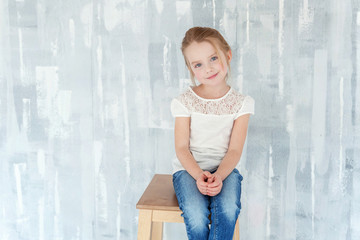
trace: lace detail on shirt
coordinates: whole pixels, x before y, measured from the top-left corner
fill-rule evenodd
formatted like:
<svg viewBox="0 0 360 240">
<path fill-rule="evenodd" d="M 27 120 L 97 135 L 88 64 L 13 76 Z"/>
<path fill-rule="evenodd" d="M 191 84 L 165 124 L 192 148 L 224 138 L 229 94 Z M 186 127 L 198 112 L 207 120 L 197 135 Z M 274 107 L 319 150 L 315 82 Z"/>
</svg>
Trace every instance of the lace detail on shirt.
<svg viewBox="0 0 360 240">
<path fill-rule="evenodd" d="M 208 99 L 210 100 L 202 99 L 194 94 L 192 90 L 188 89 L 177 98 L 190 112 L 195 112 L 205 114 L 221 115 L 232 114 L 237 113 L 241 108 L 244 102 L 245 96 L 237 92 L 233 89 L 229 90 L 228 94 L 222 98 L 218 99 Z"/>
</svg>

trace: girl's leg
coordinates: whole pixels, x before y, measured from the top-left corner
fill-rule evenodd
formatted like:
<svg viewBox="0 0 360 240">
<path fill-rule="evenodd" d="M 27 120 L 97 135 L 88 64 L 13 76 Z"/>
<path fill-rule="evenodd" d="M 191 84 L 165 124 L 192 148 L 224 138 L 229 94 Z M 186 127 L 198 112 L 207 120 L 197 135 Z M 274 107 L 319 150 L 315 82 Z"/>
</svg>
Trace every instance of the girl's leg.
<svg viewBox="0 0 360 240">
<path fill-rule="evenodd" d="M 173 183 L 175 191 L 179 204 L 180 209 L 183 211 L 184 222 L 185 222 L 187 233 L 189 240 L 208 240 L 209 232 L 209 225 L 210 221 L 208 217 L 210 213 L 209 207 L 210 201 L 209 196 L 206 196 L 200 193 L 197 187 L 196 182 L 188 172 L 184 170 L 176 172 L 173 176 Z"/>
<path fill-rule="evenodd" d="M 241 195 L 241 182 L 243 178 L 240 174 L 237 169 L 234 169 L 232 173 L 223 181 L 223 186 L 221 192 L 217 195 L 211 198 L 211 227 L 209 236 L 209 240 L 221 239 L 222 240 L 232 240 L 233 235 L 235 226 L 241 207 L 240 199 Z"/>
</svg>

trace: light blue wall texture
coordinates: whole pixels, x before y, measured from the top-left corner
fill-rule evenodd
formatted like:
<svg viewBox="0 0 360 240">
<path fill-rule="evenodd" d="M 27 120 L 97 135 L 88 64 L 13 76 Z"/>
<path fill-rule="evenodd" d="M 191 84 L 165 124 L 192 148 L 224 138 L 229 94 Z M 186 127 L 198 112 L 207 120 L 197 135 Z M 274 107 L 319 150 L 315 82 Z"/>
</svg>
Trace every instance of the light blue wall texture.
<svg viewBox="0 0 360 240">
<path fill-rule="evenodd" d="M 136 239 L 138 215 L 135 205 L 154 173 L 171 173 L 171 161 L 174 156 L 173 126 L 174 122 L 170 112 L 170 101 L 189 84 L 189 77 L 180 50 L 180 44 L 186 30 L 193 26 L 208 26 L 217 28 L 227 39 L 233 50 L 231 85 L 242 93 L 252 96 L 256 102 L 255 115 L 251 117 L 247 141 L 241 161 L 241 172 L 244 177 L 240 219 L 241 239 L 254 240 L 274 239 L 285 240 L 360 240 L 360 0 L 240 0 L 173 0 L 103 0 L 0 0 L 0 240 L 117 240 Z M 170 223 L 165 225 L 164 240 L 187 239 L 184 224 Z"/>
</svg>

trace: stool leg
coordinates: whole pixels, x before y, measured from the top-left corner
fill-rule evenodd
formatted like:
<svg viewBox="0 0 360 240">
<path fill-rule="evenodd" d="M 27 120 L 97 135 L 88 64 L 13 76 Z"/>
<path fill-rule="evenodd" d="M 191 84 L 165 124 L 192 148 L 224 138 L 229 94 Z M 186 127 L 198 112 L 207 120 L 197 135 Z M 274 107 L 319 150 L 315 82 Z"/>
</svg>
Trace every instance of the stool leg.
<svg viewBox="0 0 360 240">
<path fill-rule="evenodd" d="M 162 240 L 163 230 L 163 222 L 153 222 L 152 225 L 152 236 L 151 240 Z"/>
<path fill-rule="evenodd" d="M 140 210 L 139 213 L 138 232 L 138 240 L 150 240 L 151 231 L 152 221 L 152 210 Z"/>
<path fill-rule="evenodd" d="M 233 240 L 240 240 L 239 225 L 239 218 L 238 218 L 236 223 L 234 231 Z"/>
</svg>

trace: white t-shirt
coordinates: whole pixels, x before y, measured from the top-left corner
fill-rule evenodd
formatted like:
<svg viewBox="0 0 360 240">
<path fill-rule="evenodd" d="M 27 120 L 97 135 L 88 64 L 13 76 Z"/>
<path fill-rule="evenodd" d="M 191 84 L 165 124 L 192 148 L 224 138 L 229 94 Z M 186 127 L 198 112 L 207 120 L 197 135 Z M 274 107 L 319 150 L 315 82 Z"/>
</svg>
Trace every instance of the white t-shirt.
<svg viewBox="0 0 360 240">
<path fill-rule="evenodd" d="M 230 89 L 223 97 L 215 99 L 206 99 L 199 96 L 195 93 L 191 87 L 188 87 L 186 91 L 171 101 L 171 112 L 174 117 L 191 117 L 190 132 L 190 151 L 201 169 L 205 171 L 212 171 L 216 169 L 224 157 L 227 151 L 233 126 L 234 120 L 245 114 L 254 114 L 254 99 L 249 96 L 244 96 L 231 87 Z M 184 169 L 179 160 L 175 157 L 173 160 L 173 173 Z"/>
</svg>

